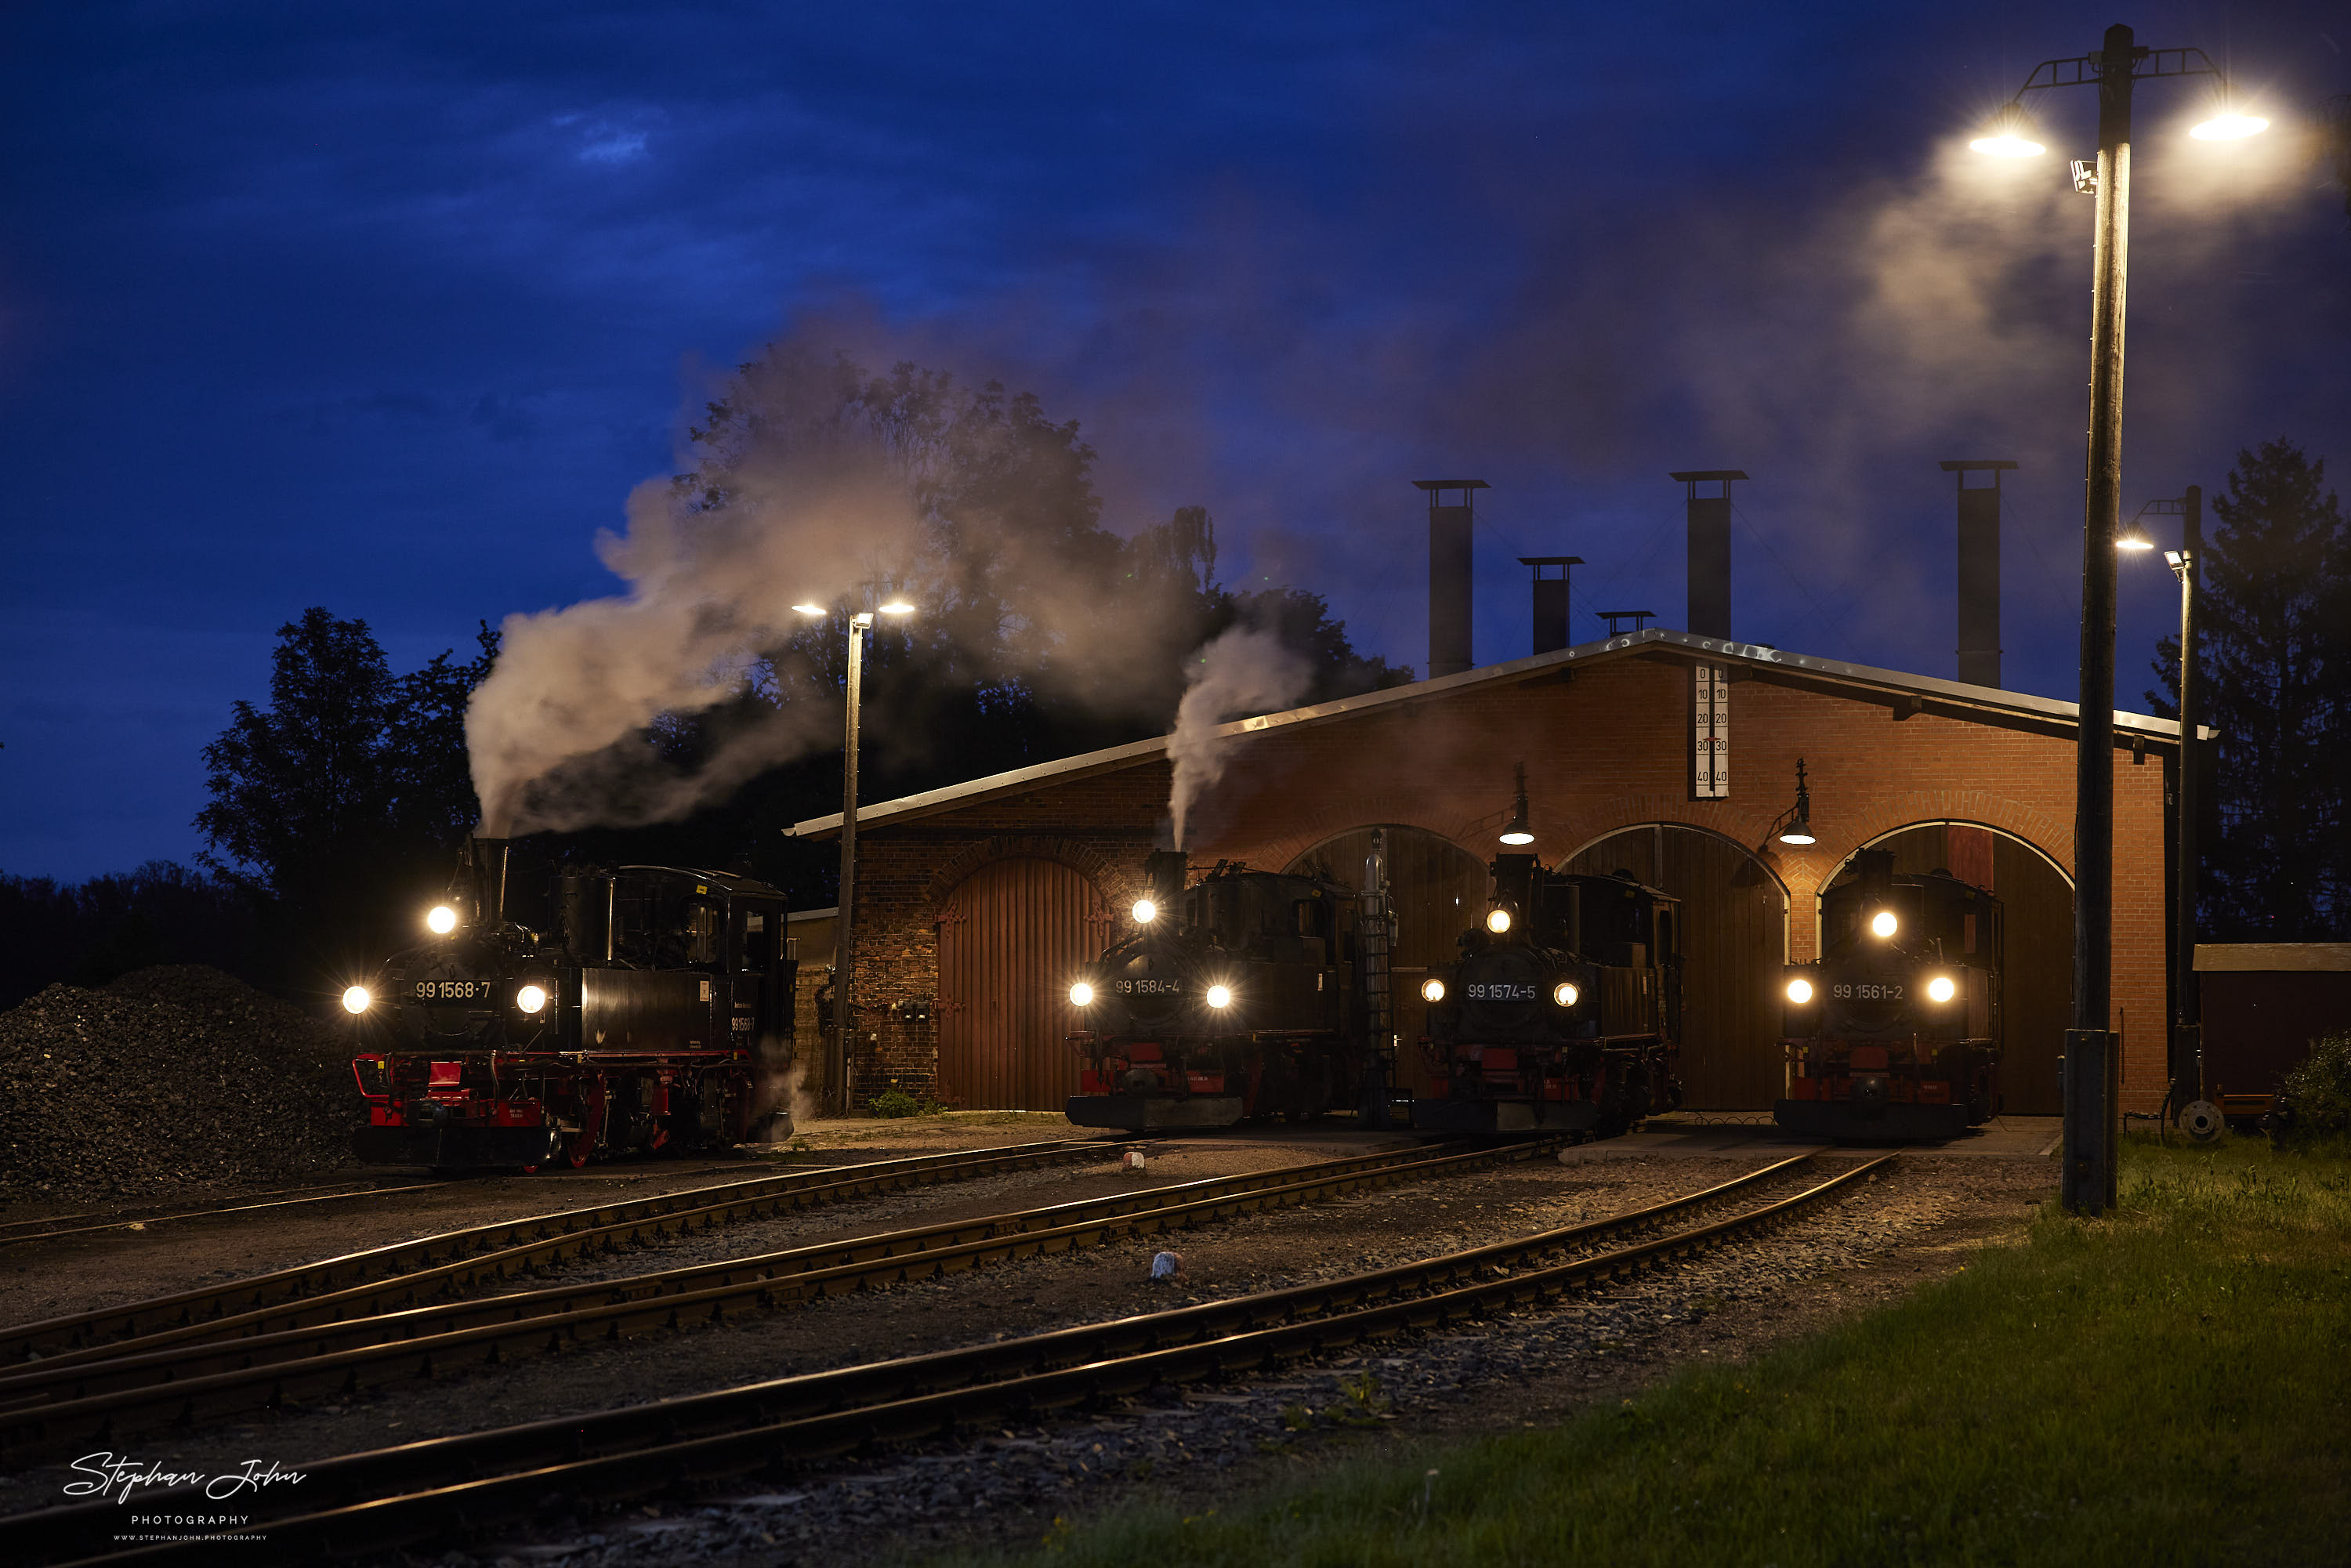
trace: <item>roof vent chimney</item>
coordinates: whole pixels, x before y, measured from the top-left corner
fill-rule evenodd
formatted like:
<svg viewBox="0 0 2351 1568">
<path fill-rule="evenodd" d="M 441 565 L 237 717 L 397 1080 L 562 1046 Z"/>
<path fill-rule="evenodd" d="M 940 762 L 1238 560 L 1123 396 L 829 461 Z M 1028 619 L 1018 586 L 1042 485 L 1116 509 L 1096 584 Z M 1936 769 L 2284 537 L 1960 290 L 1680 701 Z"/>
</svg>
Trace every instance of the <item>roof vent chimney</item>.
<svg viewBox="0 0 2351 1568">
<path fill-rule="evenodd" d="M 1582 558 L 1569 556 L 1518 558 L 1520 563 L 1532 569 L 1532 653 L 1539 654 L 1564 649 L 1569 643 L 1570 572 L 1573 566 L 1584 563 Z M 1556 569 L 1556 576 L 1545 576 L 1546 569 Z"/>
<path fill-rule="evenodd" d="M 1413 483 L 1429 497 L 1429 679 L 1462 673 L 1471 668 L 1472 580 L 1472 491 L 1489 487 L 1484 480 L 1418 480 Z M 1446 491 L 1459 491 L 1458 505 L 1441 505 Z"/>
<path fill-rule="evenodd" d="M 1740 470 L 1674 471 L 1668 476 L 1686 485 L 1687 528 L 1687 631 L 1696 635 L 1728 640 L 1731 635 L 1730 597 L 1731 573 L 1730 538 L 1731 513 L 1730 483 L 1750 477 Z M 1700 485 L 1719 484 L 1719 495 L 1700 497 Z"/>
<path fill-rule="evenodd" d="M 1957 476 L 1958 679 L 1964 684 L 1997 688 L 2001 685 L 2001 654 L 2000 627 L 2000 529 L 2002 473 L 2019 466 L 2011 460 L 1946 460 L 1940 469 Z M 1991 483 L 1970 486 L 1967 476 L 1972 473 L 1990 473 Z"/>
</svg>

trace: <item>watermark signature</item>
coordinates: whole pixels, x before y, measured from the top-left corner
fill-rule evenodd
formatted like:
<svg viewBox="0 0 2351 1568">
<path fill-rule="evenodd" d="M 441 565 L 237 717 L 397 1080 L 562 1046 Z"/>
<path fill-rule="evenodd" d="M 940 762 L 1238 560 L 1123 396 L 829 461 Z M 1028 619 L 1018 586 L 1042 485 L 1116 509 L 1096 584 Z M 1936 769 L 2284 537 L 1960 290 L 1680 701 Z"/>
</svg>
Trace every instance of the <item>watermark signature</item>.
<svg viewBox="0 0 2351 1568">
<path fill-rule="evenodd" d="M 162 1463 L 99 1451 L 74 1460 L 70 1468 L 87 1479 L 69 1481 L 61 1489 L 68 1497 L 110 1499 L 119 1504 L 127 1504 L 141 1489 L 201 1488 L 204 1498 L 219 1502 L 248 1492 L 256 1494 L 270 1487 L 299 1485 L 306 1478 L 302 1472 L 282 1469 L 275 1459 L 246 1459 L 236 1469 L 218 1473 L 171 1470 Z M 219 1523 L 241 1523 L 245 1521 L 222 1519 Z"/>
</svg>

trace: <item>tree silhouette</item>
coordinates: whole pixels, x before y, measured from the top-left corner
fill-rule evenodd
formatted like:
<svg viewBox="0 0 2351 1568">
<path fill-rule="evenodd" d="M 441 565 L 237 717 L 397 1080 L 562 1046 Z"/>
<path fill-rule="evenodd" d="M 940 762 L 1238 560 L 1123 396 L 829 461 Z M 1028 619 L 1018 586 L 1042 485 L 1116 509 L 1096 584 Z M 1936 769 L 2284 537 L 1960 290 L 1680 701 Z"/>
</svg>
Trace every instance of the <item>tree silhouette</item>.
<svg viewBox="0 0 2351 1568">
<path fill-rule="evenodd" d="M 2324 488 L 2324 465 L 2282 438 L 2239 454 L 2225 491 L 2212 501 L 2220 526 L 2207 541 L 2198 605 L 2199 679 L 2207 722 L 2220 732 L 2215 773 L 2219 834 L 2203 852 L 2203 924 L 2216 936 L 2281 941 L 2339 938 L 2351 914 L 2351 814 L 2346 814 L 2346 774 L 2351 774 L 2351 542 L 2335 496 Z M 2176 718 L 2179 646 L 2174 636 L 2159 641 L 2153 667 L 2164 687 L 2146 694 L 2155 713 Z"/>
</svg>

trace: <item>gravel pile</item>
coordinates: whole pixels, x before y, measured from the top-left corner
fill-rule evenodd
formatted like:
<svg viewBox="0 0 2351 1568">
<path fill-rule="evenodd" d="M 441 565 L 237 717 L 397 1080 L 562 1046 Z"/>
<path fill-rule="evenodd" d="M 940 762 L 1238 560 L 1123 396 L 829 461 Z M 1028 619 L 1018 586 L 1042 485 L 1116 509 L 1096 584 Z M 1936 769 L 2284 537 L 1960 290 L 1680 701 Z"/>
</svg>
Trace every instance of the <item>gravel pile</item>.
<svg viewBox="0 0 2351 1568">
<path fill-rule="evenodd" d="M 302 1011 L 207 967 L 172 966 L 141 970 L 96 991 L 56 984 L 0 1017 L 0 1200 L 12 1204 L 160 1197 L 190 1187 L 300 1176 L 349 1164 L 349 1133 L 359 1103 L 340 1038 Z"/>
</svg>

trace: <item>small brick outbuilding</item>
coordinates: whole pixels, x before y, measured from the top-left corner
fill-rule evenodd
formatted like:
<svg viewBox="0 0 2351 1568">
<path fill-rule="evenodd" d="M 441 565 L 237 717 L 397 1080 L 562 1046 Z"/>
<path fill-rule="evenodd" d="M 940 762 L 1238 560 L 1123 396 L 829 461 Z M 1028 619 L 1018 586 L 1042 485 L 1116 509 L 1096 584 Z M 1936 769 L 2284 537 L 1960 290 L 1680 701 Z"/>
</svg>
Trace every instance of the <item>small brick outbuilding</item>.
<svg viewBox="0 0 2351 1568">
<path fill-rule="evenodd" d="M 1626 869 L 1685 899 L 1685 1076 L 1697 1108 L 1766 1108 L 1781 1086 L 1774 974 L 1818 952 L 1817 900 L 1857 849 L 1892 848 L 1899 871 L 1947 868 L 2008 902 L 2006 1109 L 2051 1113 L 2070 998 L 2074 705 L 1655 628 L 1376 693 L 1223 726 L 1225 772 L 1193 809 L 1186 849 L 1196 868 L 1228 859 L 1270 870 L 1314 862 L 1353 882 L 1374 829 L 1384 829 L 1401 925 L 1395 998 L 1407 1073 L 1418 1029 L 1417 970 L 1451 954 L 1454 936 L 1481 912 L 1486 872 L 1522 762 L 1538 855 L 1588 870 Z M 1112 940 L 1141 887 L 1141 859 L 1165 834 L 1171 771 L 1165 739 L 1155 738 L 860 809 L 854 1096 L 861 1101 L 893 1082 L 967 1105 L 1057 1109 L 1076 1082 L 1065 978 L 1074 962 Z M 2163 1098 L 2167 991 L 2167 787 L 2179 745 L 2173 722 L 2116 714 L 2113 1026 L 2125 1031 L 2124 1108 L 2148 1112 Z M 1770 840 L 1776 818 L 1793 802 L 1799 758 L 1808 773 L 1815 844 L 1797 849 Z M 838 815 L 797 824 L 801 837 L 836 837 Z"/>
</svg>

